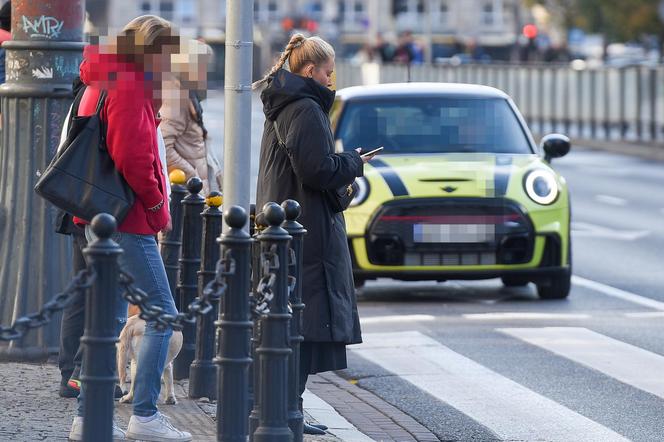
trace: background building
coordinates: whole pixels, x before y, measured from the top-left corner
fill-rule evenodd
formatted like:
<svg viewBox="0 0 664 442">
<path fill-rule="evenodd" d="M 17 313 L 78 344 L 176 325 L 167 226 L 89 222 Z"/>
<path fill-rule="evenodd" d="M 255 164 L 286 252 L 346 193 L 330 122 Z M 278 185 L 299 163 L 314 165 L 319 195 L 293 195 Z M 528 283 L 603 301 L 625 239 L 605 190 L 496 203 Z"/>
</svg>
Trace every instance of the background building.
<svg viewBox="0 0 664 442">
<path fill-rule="evenodd" d="M 298 30 L 319 34 L 334 44 L 340 58 L 351 58 L 375 45 L 378 36 L 396 45 L 401 34 L 411 30 L 414 40 L 421 46 L 425 61 L 444 61 L 455 54 L 475 52 L 492 59 L 507 60 L 515 57 L 515 49 L 528 11 L 521 0 L 254 0 L 255 36 L 255 75 L 259 75 L 271 65 L 277 52 L 283 47 L 291 32 Z M 220 81 L 223 77 L 226 0 L 87 0 L 90 23 L 98 30 L 118 30 L 133 17 L 147 13 L 159 15 L 176 23 L 184 35 L 196 38 L 201 37 L 212 46 L 215 52 L 214 76 Z"/>
</svg>

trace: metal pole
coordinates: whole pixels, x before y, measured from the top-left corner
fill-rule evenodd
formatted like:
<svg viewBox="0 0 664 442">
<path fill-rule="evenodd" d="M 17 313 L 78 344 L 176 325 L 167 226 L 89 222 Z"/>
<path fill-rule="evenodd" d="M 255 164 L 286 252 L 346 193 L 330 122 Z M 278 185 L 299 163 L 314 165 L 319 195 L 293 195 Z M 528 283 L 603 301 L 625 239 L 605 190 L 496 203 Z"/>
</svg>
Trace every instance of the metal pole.
<svg viewBox="0 0 664 442">
<path fill-rule="evenodd" d="M 294 441 L 299 442 L 303 441 L 303 412 L 300 408 L 299 382 L 300 362 L 300 345 L 304 338 L 302 334 L 302 317 L 305 306 L 302 302 L 302 286 L 301 281 L 303 257 L 303 242 L 306 231 L 297 220 L 301 212 L 301 208 L 298 202 L 293 200 L 287 200 L 280 205 L 285 210 L 286 220 L 281 226 L 292 236 L 291 247 L 295 260 L 289 264 L 289 276 L 294 279 L 295 285 L 290 294 L 290 303 L 292 311 L 292 317 L 290 323 L 290 342 L 291 354 L 289 360 L 288 393 L 288 421 L 289 427 L 293 433 Z"/>
<path fill-rule="evenodd" d="M 247 401 L 249 377 L 248 368 L 252 361 L 250 345 L 252 323 L 250 318 L 249 295 L 251 246 L 254 240 L 243 230 L 247 223 L 247 215 L 243 208 L 235 206 L 226 211 L 224 218 L 230 228 L 220 239 L 224 260 L 222 264 L 227 272 L 228 289 L 225 297 L 221 301 L 219 319 L 216 324 L 220 331 L 221 340 L 216 361 L 219 367 L 218 373 L 219 397 L 217 404 L 217 441 L 246 442 L 248 433 L 248 418 L 249 410 L 245 405 Z"/>
<path fill-rule="evenodd" d="M 253 0 L 227 0 L 225 79 L 224 154 L 224 202 L 229 207 L 238 205 L 249 211 L 250 190 L 251 138 L 251 92 L 253 44 Z M 223 226 L 225 231 L 229 226 Z"/>
<path fill-rule="evenodd" d="M 260 408 L 260 371 L 257 365 L 258 358 L 256 352 L 261 340 L 261 323 L 259 315 L 254 314 L 252 318 L 253 320 L 253 330 L 251 342 L 251 353 L 253 362 L 249 368 L 249 383 L 248 408 L 251 412 L 249 418 L 249 434 L 250 440 L 253 440 L 253 435 L 259 424 Z M 263 230 L 267 227 L 264 213 L 261 212 L 255 216 L 255 230 L 251 261 L 252 269 L 252 295 L 254 302 L 258 297 L 258 289 L 261 277 L 261 257 L 262 245 L 258 239 Z"/>
<path fill-rule="evenodd" d="M 260 407 L 259 426 L 253 435 L 253 442 L 289 442 L 293 440 L 293 435 L 288 425 L 288 393 L 287 389 L 288 359 L 291 353 L 289 346 L 289 322 L 291 318 L 288 305 L 288 242 L 293 238 L 280 226 L 285 218 L 284 210 L 275 203 L 268 203 L 262 208 L 269 227 L 263 231 L 259 238 L 264 247 L 263 265 L 264 271 L 259 295 L 263 295 L 265 300 L 271 297 L 269 312 L 262 319 L 262 337 L 260 346 L 257 350 L 260 373 Z"/>
<path fill-rule="evenodd" d="M 202 188 L 202 181 L 197 177 L 191 177 L 187 183 L 188 194 L 182 201 L 184 214 L 183 225 L 182 251 L 177 289 L 176 304 L 178 311 L 183 312 L 198 295 L 197 274 L 200 267 L 200 258 L 202 234 L 202 219 L 201 215 L 204 205 L 204 199 L 198 194 Z M 196 326 L 188 323 L 183 327 L 183 344 L 180 352 L 173 362 L 174 379 L 183 379 L 189 377 L 189 369 L 195 355 Z"/>
<path fill-rule="evenodd" d="M 171 193 L 169 202 L 169 206 L 172 223 L 172 229 L 164 235 L 160 242 L 160 249 L 172 295 L 175 297 L 177 286 L 177 279 L 182 242 L 182 228 L 183 218 L 182 201 L 188 192 L 184 185 L 186 178 L 183 171 L 175 170 L 170 173 L 169 178 L 171 182 Z"/>
<path fill-rule="evenodd" d="M 0 166 L 0 260 L 0 323 L 7 323 L 29 311 L 35 311 L 68 283 L 71 272 L 71 246 L 68 238 L 54 232 L 56 211 L 32 191 L 40 173 L 50 162 L 58 146 L 62 123 L 72 99 L 72 80 L 78 74 L 82 49 L 84 0 L 35 1 L 14 0 L 12 4 L 12 40 L 2 44 L 6 52 L 6 81 L 0 88 L 2 123 Z M 38 331 L 0 348 L 0 359 L 31 360 L 44 360 L 57 351 L 59 342 L 59 321 L 55 320 Z"/>
<path fill-rule="evenodd" d="M 213 308 L 208 314 L 198 317 L 196 324 L 195 358 L 190 367 L 189 376 L 189 398 L 195 398 L 207 397 L 211 400 L 217 400 L 217 368 L 212 360 L 215 354 L 215 321 L 218 315 L 218 307 L 219 299 L 211 299 Z M 203 233 L 201 253 L 201 265 L 198 274 L 198 296 L 200 297 L 208 283 L 216 277 L 216 265 L 220 257 L 220 249 L 217 240 L 221 233 L 222 221 L 222 213 L 219 208 L 222 202 L 221 192 L 212 192 L 206 200 L 208 207 L 202 214 L 203 220 Z"/>
<path fill-rule="evenodd" d="M 118 258 L 123 250 L 110 238 L 116 232 L 116 220 L 106 213 L 95 216 L 92 222 L 92 230 L 98 238 L 84 249 L 84 253 L 96 276 L 91 292 L 85 301 L 85 331 L 80 343 L 84 346 L 84 369 L 81 378 L 85 392 L 83 440 L 90 442 L 112 442 L 112 423 L 114 403 L 113 398 L 115 385 L 117 381 L 116 364 L 117 323 L 113 314 L 118 294 Z"/>
</svg>

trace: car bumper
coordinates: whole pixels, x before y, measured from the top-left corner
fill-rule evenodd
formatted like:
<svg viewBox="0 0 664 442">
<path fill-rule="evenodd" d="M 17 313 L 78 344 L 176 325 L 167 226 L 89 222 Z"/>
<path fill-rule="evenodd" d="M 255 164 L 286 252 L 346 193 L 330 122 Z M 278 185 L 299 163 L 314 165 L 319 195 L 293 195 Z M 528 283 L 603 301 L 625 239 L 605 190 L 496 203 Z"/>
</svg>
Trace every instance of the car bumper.
<svg viewBox="0 0 664 442">
<path fill-rule="evenodd" d="M 513 276 L 536 281 L 569 272 L 568 215 L 561 212 L 555 214 L 553 224 L 548 218 L 545 222 L 528 214 L 517 204 L 507 201 L 494 201 L 492 206 L 477 200 L 460 200 L 453 206 L 447 205 L 445 210 L 455 210 L 466 205 L 471 213 L 482 213 L 485 218 L 493 216 L 491 211 L 499 210 L 503 215 L 509 210 L 511 222 L 516 220 L 516 228 L 506 229 L 496 225 L 496 240 L 483 244 L 425 244 L 426 250 L 422 251 L 422 245 L 414 242 L 413 237 L 408 236 L 413 227 L 390 224 L 380 226 L 381 216 L 389 221 L 414 218 L 393 216 L 393 212 L 380 211 L 372 220 L 363 236 L 349 237 L 349 246 L 352 257 L 355 280 L 364 280 L 384 277 L 405 280 L 487 279 L 505 276 Z M 521 251 L 507 258 L 503 246 L 513 238 L 523 238 Z M 403 247 L 390 247 L 384 243 L 377 243 L 375 239 L 388 232 L 392 232 Z M 545 227 L 554 231 L 539 231 L 536 226 Z M 410 207 L 402 208 L 402 213 L 412 213 Z M 420 253 L 420 257 L 413 260 L 413 252 Z M 381 246 L 391 253 L 380 253 Z M 432 211 L 432 206 L 425 210 Z"/>
</svg>

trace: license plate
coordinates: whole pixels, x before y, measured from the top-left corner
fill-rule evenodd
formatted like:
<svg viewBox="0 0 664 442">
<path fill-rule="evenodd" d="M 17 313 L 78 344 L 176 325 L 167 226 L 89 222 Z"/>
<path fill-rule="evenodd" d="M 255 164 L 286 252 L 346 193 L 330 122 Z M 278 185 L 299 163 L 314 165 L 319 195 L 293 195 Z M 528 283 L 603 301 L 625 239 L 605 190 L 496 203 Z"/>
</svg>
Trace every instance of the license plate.
<svg viewBox="0 0 664 442">
<path fill-rule="evenodd" d="M 419 243 L 478 243 L 492 241 L 495 236 L 495 226 L 490 224 L 413 224 L 413 234 L 414 242 Z"/>
</svg>

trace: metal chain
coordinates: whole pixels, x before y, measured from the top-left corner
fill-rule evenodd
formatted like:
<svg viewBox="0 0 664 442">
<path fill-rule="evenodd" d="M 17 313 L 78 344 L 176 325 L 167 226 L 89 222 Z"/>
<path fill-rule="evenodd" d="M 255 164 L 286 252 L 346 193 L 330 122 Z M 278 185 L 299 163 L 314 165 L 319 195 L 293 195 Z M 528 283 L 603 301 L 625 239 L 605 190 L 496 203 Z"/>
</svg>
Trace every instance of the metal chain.
<svg viewBox="0 0 664 442">
<path fill-rule="evenodd" d="M 91 287 L 95 280 L 96 276 L 93 270 L 89 269 L 83 269 L 76 275 L 63 291 L 44 304 L 39 312 L 30 314 L 16 319 L 11 327 L 5 327 L 0 325 L 0 341 L 7 341 L 16 340 L 22 338 L 28 330 L 41 327 L 49 323 L 53 315 L 70 305 L 78 293 L 85 297 L 85 291 Z"/>
<path fill-rule="evenodd" d="M 261 262 L 262 276 L 259 282 L 252 300 L 252 314 L 257 317 L 265 315 L 269 313 L 269 305 L 275 296 L 273 290 L 276 280 L 276 270 L 278 270 L 280 265 L 276 244 L 273 244 L 268 251 L 261 253 Z"/>
<path fill-rule="evenodd" d="M 235 273 L 235 261 L 230 255 L 230 250 L 226 250 L 224 257 L 217 262 L 215 278 L 204 287 L 202 295 L 193 300 L 189 305 L 186 312 L 180 312 L 174 315 L 164 313 L 162 308 L 148 303 L 148 295 L 142 290 L 134 285 L 134 278 L 121 268 L 119 276 L 120 286 L 124 289 L 123 296 L 127 301 L 139 307 L 141 311 L 140 317 L 147 321 L 154 321 L 157 328 L 162 330 L 169 327 L 175 330 L 182 330 L 185 323 L 194 323 L 196 316 L 208 314 L 213 308 L 212 302 L 218 302 L 225 294 L 227 287 L 225 278 Z"/>
</svg>

